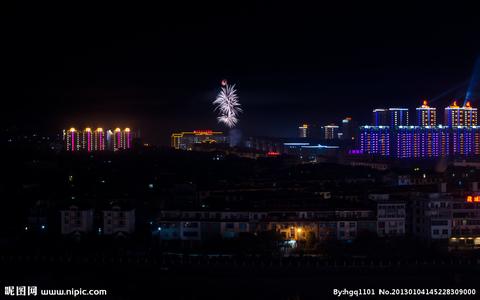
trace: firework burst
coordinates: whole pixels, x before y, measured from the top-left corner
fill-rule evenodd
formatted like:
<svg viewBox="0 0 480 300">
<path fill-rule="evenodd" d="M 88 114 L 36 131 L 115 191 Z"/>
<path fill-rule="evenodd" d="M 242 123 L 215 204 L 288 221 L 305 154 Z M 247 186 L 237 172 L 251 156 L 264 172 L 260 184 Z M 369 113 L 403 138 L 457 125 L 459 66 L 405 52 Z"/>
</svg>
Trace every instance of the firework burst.
<svg viewBox="0 0 480 300">
<path fill-rule="evenodd" d="M 222 87 L 220 92 L 212 103 L 216 106 L 214 110 L 219 112 L 219 116 L 217 118 L 218 122 L 224 123 L 227 126 L 231 128 L 235 126 L 238 122 L 238 116 L 242 111 L 238 96 L 236 92 L 235 85 L 228 85 L 227 81 L 223 79 L 222 83 Z"/>
</svg>

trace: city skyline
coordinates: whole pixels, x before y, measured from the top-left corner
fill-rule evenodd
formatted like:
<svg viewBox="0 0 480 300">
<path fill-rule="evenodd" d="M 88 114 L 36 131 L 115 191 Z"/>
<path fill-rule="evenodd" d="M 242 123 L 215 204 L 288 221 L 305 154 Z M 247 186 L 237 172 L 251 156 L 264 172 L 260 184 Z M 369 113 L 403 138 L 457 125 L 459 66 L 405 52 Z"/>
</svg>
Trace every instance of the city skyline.
<svg viewBox="0 0 480 300">
<path fill-rule="evenodd" d="M 188 13 L 179 18 L 173 17 L 181 8 L 144 15 L 136 14 L 136 8 L 125 6 L 69 9 L 67 5 L 65 14 L 53 15 L 46 5 L 12 10 L 12 20 L 24 24 L 16 28 L 21 39 L 11 35 L 6 36 L 7 53 L 11 59 L 4 70 L 9 74 L 3 94 L 9 100 L 1 120 L 7 124 L 17 121 L 19 126 L 33 126 L 54 130 L 61 124 L 67 127 L 70 120 L 75 124 L 99 120 L 125 120 L 118 126 L 142 128 L 142 135 L 152 143 L 167 145 L 172 130 L 190 130 L 199 126 L 224 131 L 224 127 L 216 126 L 216 115 L 211 110 L 211 102 L 215 99 L 220 81 L 225 78 L 238 85 L 244 111 L 238 128 L 246 135 L 296 136 L 298 124 L 306 122 L 332 123 L 331 114 L 340 117 L 350 116 L 361 124 L 368 121 L 370 108 L 387 103 L 392 106 L 413 106 L 421 99 L 431 99 L 446 105 L 452 97 L 464 97 L 476 58 L 480 52 L 478 30 L 472 10 L 459 9 L 463 18 L 450 18 L 458 9 L 448 6 L 417 5 L 415 12 L 401 6 L 382 15 L 374 14 L 366 5 L 347 9 L 332 4 L 319 11 L 303 6 L 293 9 L 281 2 L 270 4 L 260 2 L 255 4 L 244 3 L 234 4 L 216 3 L 198 6 L 199 15 Z M 228 36 L 236 47 L 218 47 Z M 403 17 L 406 12 L 422 22 L 411 22 Z M 129 13 L 131 22 L 124 24 L 122 16 Z M 83 16 L 89 16 L 89 25 L 82 25 Z M 44 17 L 48 22 L 37 22 Z"/>
</svg>

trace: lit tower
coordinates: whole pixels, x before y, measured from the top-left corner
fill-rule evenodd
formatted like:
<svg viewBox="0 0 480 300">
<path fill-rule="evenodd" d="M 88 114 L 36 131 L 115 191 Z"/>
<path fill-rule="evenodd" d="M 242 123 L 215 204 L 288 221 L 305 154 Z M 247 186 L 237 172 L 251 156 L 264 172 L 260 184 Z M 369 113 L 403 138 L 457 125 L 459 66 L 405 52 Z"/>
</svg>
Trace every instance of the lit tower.
<svg viewBox="0 0 480 300">
<path fill-rule="evenodd" d="M 82 149 L 87 151 L 90 152 L 94 149 L 93 148 L 92 133 L 91 128 L 86 127 L 82 133 Z"/>
<path fill-rule="evenodd" d="M 470 101 L 467 101 L 464 107 L 463 106 L 464 118 L 464 126 L 472 127 L 473 126 L 477 126 L 477 108 L 473 108 L 471 105 Z"/>
<path fill-rule="evenodd" d="M 324 139 L 327 140 L 331 140 L 338 139 L 338 136 L 339 126 L 338 126 L 334 124 L 331 124 L 324 126 Z"/>
<path fill-rule="evenodd" d="M 393 127 L 400 126 L 408 126 L 409 122 L 409 115 L 408 108 L 389 108 L 389 125 Z"/>
<path fill-rule="evenodd" d="M 132 136 L 130 128 L 125 128 L 123 133 L 124 137 L 123 136 L 124 144 L 124 149 L 129 149 L 131 148 Z"/>
<path fill-rule="evenodd" d="M 459 126 L 463 121 L 464 120 L 460 121 L 461 117 L 461 111 L 460 113 L 461 108 L 457 105 L 457 101 L 454 101 L 450 106 L 446 107 L 444 112 L 445 114 L 444 122 L 446 126 L 452 127 L 455 126 Z"/>
<path fill-rule="evenodd" d="M 114 151 L 116 151 L 124 148 L 124 141 L 121 129 L 120 128 L 116 128 L 114 131 L 113 138 L 113 145 Z"/>
<path fill-rule="evenodd" d="M 375 126 L 387 126 L 389 125 L 388 118 L 388 111 L 387 109 L 379 108 L 373 110 L 373 114 L 372 125 Z"/>
<path fill-rule="evenodd" d="M 469 127 L 473 126 L 477 126 L 477 108 L 471 107 L 470 100 L 466 102 L 465 106 L 461 107 L 457 105 L 457 101 L 454 101 L 453 104 L 445 108 L 445 125 L 451 127 L 464 126 Z"/>
<path fill-rule="evenodd" d="M 78 133 L 75 128 L 71 127 L 68 131 L 64 131 L 64 138 L 66 146 L 66 150 L 69 151 L 75 151 L 79 150 L 81 146 L 79 142 L 79 137 Z"/>
<path fill-rule="evenodd" d="M 430 107 L 427 100 L 424 100 L 421 107 L 416 108 L 417 116 L 417 125 L 423 127 L 432 127 L 436 126 L 436 108 Z"/>
<path fill-rule="evenodd" d="M 108 129 L 106 133 L 106 149 L 110 151 L 113 151 L 114 149 L 114 135 L 112 130 L 110 129 Z"/>
<path fill-rule="evenodd" d="M 353 140 L 355 139 L 354 128 L 353 122 L 351 117 L 346 117 L 346 118 L 342 120 L 342 139 L 347 140 Z"/>
<path fill-rule="evenodd" d="M 299 137 L 302 138 L 307 138 L 308 136 L 308 124 L 304 124 L 298 128 L 299 130 Z"/>
<path fill-rule="evenodd" d="M 105 150 L 105 136 L 104 132 L 102 128 L 97 128 L 94 133 L 94 150 L 97 151 L 101 151 Z"/>
</svg>

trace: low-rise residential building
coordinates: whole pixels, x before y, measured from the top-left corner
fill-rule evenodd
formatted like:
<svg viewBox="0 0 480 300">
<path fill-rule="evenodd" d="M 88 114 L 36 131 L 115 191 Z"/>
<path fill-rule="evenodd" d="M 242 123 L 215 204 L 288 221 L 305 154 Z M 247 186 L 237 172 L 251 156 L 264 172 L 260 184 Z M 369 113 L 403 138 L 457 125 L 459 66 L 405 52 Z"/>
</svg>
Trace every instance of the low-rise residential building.
<svg viewBox="0 0 480 300">
<path fill-rule="evenodd" d="M 345 240 L 351 240 L 356 238 L 361 230 L 375 230 L 375 216 L 374 211 L 365 209 L 355 209 L 351 210 L 324 211 L 314 210 L 306 210 L 298 211 L 294 210 L 270 211 L 170 211 L 166 210 L 161 212 L 158 221 L 158 227 L 154 232 L 163 240 L 207 240 L 213 238 L 235 238 L 244 233 L 258 234 L 258 233 L 272 230 L 280 233 L 284 240 L 293 240 L 297 241 L 312 238 L 320 241 L 332 239 Z"/>
<path fill-rule="evenodd" d="M 82 208 L 76 205 L 72 205 L 66 209 L 61 211 L 61 233 L 65 235 L 76 234 L 82 234 L 91 232 L 93 229 L 93 224 L 94 216 L 93 209 L 89 208 Z"/>
<path fill-rule="evenodd" d="M 406 210 L 406 204 L 404 203 L 394 201 L 390 201 L 381 201 L 377 203 L 377 233 L 379 237 L 400 236 L 405 236 Z"/>
<path fill-rule="evenodd" d="M 428 194 L 424 194 L 414 197 L 412 201 L 412 222 L 413 236 L 419 237 L 426 240 L 447 239 L 451 236 L 452 212 L 452 206 L 453 198 L 450 194 L 442 193 L 430 193 Z"/>
<path fill-rule="evenodd" d="M 123 208 L 118 205 L 114 205 L 109 209 L 103 211 L 103 234 L 108 235 L 120 235 L 133 234 L 135 230 L 135 210 L 128 208 Z"/>
<path fill-rule="evenodd" d="M 472 195 L 467 195 L 464 197 L 455 198 L 455 200 L 452 204 L 451 237 L 449 240 L 449 250 L 461 250 L 480 249 L 480 196 L 476 192 Z"/>
</svg>

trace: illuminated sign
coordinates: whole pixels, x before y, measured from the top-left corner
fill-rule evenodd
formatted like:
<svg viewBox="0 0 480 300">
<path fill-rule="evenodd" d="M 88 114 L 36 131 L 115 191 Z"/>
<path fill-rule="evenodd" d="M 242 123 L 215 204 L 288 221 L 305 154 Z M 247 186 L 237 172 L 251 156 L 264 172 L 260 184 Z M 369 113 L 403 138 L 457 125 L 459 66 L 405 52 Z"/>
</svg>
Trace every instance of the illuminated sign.
<svg viewBox="0 0 480 300">
<path fill-rule="evenodd" d="M 267 151 L 267 156 L 276 157 L 274 156 L 279 156 L 280 154 L 279 152 L 269 151 L 268 153 Z"/>
<path fill-rule="evenodd" d="M 466 202 L 470 203 L 477 202 L 475 203 L 480 203 L 480 196 L 478 195 L 474 195 L 476 196 L 469 195 L 468 197 L 467 195 Z"/>
<path fill-rule="evenodd" d="M 194 134 L 198 134 L 202 135 L 202 134 L 206 135 L 210 135 L 214 132 L 211 130 L 194 130 L 193 132 Z"/>
</svg>

